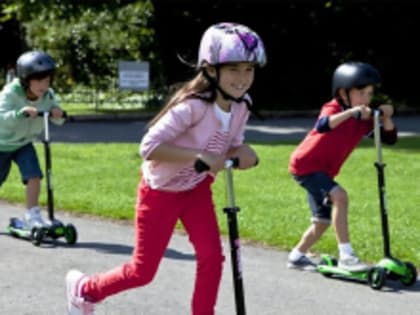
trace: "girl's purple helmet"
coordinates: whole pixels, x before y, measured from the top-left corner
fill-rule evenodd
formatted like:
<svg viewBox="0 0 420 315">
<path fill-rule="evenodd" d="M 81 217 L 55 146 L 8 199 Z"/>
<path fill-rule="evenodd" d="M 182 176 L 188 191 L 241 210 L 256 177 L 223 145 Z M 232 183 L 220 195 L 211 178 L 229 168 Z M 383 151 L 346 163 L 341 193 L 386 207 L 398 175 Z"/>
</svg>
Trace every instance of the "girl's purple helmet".
<svg viewBox="0 0 420 315">
<path fill-rule="evenodd" d="M 263 67 L 266 63 L 266 56 L 264 46 L 262 41 L 258 34 L 246 26 L 234 23 L 218 23 L 208 28 L 203 35 L 200 44 L 197 67 L 201 68 L 204 62 L 213 65 L 236 62 L 251 62 Z"/>
</svg>

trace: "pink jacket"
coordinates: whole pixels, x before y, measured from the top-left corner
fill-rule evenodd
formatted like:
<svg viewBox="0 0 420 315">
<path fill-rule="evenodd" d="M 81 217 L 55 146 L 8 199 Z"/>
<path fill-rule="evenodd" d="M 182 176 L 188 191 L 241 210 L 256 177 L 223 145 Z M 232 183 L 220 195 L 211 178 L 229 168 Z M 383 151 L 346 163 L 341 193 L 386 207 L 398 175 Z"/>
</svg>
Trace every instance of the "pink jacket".
<svg viewBox="0 0 420 315">
<path fill-rule="evenodd" d="M 203 100 L 194 98 L 195 99 L 188 99 L 181 103 L 173 107 L 154 125 L 150 128 L 143 138 L 140 147 L 140 154 L 144 160 L 142 167 L 143 176 L 146 181 L 152 188 L 157 189 L 166 183 L 182 169 L 186 167 L 193 167 L 194 161 L 183 163 L 165 162 L 150 160 L 148 158 L 152 151 L 159 145 L 163 143 L 170 143 L 180 147 L 201 150 L 205 148 L 211 138 L 221 127 L 221 123 L 217 118 L 213 106 L 218 106 L 214 104 L 210 105 Z M 224 154 L 231 148 L 238 147 L 243 143 L 245 127 L 249 117 L 249 111 L 245 103 L 246 102 L 238 103 L 233 102 L 231 107 L 232 117 L 231 117 L 228 140 L 223 152 Z M 177 191 L 177 187 L 171 187 L 170 190 Z"/>
</svg>

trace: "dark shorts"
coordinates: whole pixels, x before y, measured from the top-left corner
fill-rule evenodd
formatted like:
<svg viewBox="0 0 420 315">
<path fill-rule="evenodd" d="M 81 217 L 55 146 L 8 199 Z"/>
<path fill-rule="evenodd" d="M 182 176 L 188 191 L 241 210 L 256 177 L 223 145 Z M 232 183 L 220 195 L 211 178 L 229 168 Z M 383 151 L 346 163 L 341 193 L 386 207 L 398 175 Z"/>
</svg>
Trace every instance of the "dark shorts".
<svg viewBox="0 0 420 315">
<path fill-rule="evenodd" d="M 22 181 L 25 185 L 29 179 L 34 178 L 42 178 L 43 176 L 35 149 L 32 143 L 29 143 L 18 149 L 14 151 L 8 152 L 0 152 L 0 187 L 8 176 L 11 168 L 12 160 L 16 163 L 19 169 L 21 176 Z"/>
<path fill-rule="evenodd" d="M 304 188 L 305 188 L 308 194 L 308 201 L 311 209 L 312 215 L 312 221 L 316 221 L 321 222 L 330 223 L 331 219 L 331 210 L 332 212 L 331 203 L 329 197 L 329 193 L 334 189 L 340 185 L 323 172 L 318 172 L 307 175 L 303 176 L 299 176 L 293 175 L 293 178 Z"/>
</svg>

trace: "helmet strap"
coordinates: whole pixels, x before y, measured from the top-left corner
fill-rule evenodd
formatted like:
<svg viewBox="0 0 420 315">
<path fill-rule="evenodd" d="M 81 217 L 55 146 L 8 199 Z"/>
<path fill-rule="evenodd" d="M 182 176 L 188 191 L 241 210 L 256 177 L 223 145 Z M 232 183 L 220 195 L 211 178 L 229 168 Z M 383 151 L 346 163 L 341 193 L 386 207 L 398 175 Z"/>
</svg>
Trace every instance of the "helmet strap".
<svg viewBox="0 0 420 315">
<path fill-rule="evenodd" d="M 218 79 L 215 79 L 209 75 L 205 68 L 202 68 L 202 70 L 204 77 L 209 81 L 211 89 L 215 89 L 220 92 L 220 93 L 225 100 L 230 100 L 234 101 L 238 103 L 242 102 L 244 100 L 244 96 L 245 94 L 238 98 L 236 98 L 229 94 L 220 87 L 219 82 L 219 78 L 220 74 L 219 69 L 220 69 L 220 65 L 216 65 L 215 67 L 216 71 L 216 78 Z"/>
<path fill-rule="evenodd" d="M 349 90 L 345 90 L 346 95 L 347 99 L 347 100 L 349 104 L 346 103 L 342 97 L 338 95 L 337 99 L 339 103 L 342 107 L 344 110 L 348 109 L 352 107 L 351 102 Z"/>
</svg>

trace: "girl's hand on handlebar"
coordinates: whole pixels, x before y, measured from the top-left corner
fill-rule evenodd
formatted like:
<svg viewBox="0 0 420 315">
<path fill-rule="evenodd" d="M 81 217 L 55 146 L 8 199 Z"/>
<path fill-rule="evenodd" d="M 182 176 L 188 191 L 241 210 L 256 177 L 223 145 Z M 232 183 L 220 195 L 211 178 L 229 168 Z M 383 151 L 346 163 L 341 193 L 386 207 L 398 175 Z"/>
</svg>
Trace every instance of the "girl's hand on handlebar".
<svg viewBox="0 0 420 315">
<path fill-rule="evenodd" d="M 236 148 L 229 150 L 227 154 L 227 158 L 236 157 L 240 158 L 239 159 L 239 164 L 238 168 L 241 169 L 247 169 L 256 166 L 258 163 L 258 157 L 256 153 L 250 146 L 246 144 L 242 144 L 242 145 Z"/>
<path fill-rule="evenodd" d="M 198 159 L 204 162 L 204 163 L 208 165 L 209 169 L 208 171 L 215 174 L 225 168 L 225 160 L 223 156 L 222 156 L 207 152 L 203 152 L 197 155 L 197 159 Z"/>
</svg>

